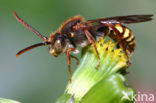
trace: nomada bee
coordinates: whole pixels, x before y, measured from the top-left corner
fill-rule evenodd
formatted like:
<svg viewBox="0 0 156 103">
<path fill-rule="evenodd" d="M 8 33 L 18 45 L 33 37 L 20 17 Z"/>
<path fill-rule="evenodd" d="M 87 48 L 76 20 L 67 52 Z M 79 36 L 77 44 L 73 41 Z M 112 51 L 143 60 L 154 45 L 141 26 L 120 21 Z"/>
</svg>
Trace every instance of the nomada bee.
<svg viewBox="0 0 156 103">
<path fill-rule="evenodd" d="M 70 18 L 64 22 L 61 26 L 58 31 L 51 33 L 49 38 L 48 38 L 40 33 L 24 21 L 18 16 L 16 12 L 13 13 L 17 20 L 42 39 L 43 43 L 38 43 L 28 47 L 20 51 L 16 54 L 17 57 L 26 52 L 34 48 L 41 46 L 48 46 L 49 48 L 49 53 L 54 56 L 56 57 L 62 53 L 66 53 L 67 56 L 68 70 L 70 74 L 70 81 L 72 81 L 71 62 L 71 58 L 73 58 L 77 60 L 77 65 L 79 62 L 78 58 L 70 54 L 70 52 L 77 53 L 78 53 L 77 45 L 78 46 L 85 47 L 90 44 L 92 44 L 93 45 L 97 55 L 99 61 L 96 67 L 97 69 L 100 65 L 100 58 L 99 53 L 96 46 L 95 41 L 102 37 L 108 36 L 116 42 L 118 42 L 119 46 L 122 47 L 128 61 L 129 66 L 131 63 L 129 56 L 132 55 L 136 47 L 136 41 L 134 36 L 131 30 L 123 24 L 128 24 L 135 23 L 144 22 L 152 20 L 152 18 L 150 18 L 154 15 L 135 15 L 121 16 L 106 18 L 101 18 L 93 20 L 86 20 L 81 16 L 75 16 Z"/>
</svg>

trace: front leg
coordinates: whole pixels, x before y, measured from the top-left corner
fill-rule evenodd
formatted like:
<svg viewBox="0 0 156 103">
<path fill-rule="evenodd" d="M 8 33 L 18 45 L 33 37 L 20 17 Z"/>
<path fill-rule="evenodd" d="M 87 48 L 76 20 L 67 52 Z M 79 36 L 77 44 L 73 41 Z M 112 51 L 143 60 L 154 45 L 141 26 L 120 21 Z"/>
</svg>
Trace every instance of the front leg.
<svg viewBox="0 0 156 103">
<path fill-rule="evenodd" d="M 68 51 L 66 52 L 67 56 L 68 69 L 68 71 L 70 75 L 70 82 L 72 82 L 72 78 L 71 65 L 71 57 L 74 57 L 70 55 L 71 50 L 72 51 L 75 51 L 77 49 L 75 48 L 70 48 L 66 50 Z"/>
</svg>

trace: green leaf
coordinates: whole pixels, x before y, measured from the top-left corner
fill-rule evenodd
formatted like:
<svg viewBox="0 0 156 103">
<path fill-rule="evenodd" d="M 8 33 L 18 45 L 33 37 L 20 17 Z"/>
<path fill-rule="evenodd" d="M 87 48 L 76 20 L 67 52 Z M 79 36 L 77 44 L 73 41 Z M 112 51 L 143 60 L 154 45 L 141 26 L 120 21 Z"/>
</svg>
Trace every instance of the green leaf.
<svg viewBox="0 0 156 103">
<path fill-rule="evenodd" d="M 20 103 L 20 102 L 8 99 L 0 98 L 0 103 Z"/>
<path fill-rule="evenodd" d="M 85 95 L 81 101 L 81 103 L 132 103 L 134 102 L 133 97 L 135 94 L 135 90 L 131 87 L 128 85 L 127 86 L 127 82 L 126 80 L 121 74 L 117 73 L 112 75 L 111 75 L 106 78 L 102 80 L 89 90 L 86 95 Z"/>
<path fill-rule="evenodd" d="M 55 103 L 74 103 L 75 100 L 74 99 L 72 96 L 73 95 L 68 94 L 64 94 L 58 98 Z"/>
</svg>

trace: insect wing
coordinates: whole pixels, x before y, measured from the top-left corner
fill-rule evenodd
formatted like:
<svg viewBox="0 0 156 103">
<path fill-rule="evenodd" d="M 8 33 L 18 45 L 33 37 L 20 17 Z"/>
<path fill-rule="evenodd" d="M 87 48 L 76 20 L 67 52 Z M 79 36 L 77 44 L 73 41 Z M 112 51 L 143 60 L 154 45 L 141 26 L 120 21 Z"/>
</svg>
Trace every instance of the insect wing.
<svg viewBox="0 0 156 103">
<path fill-rule="evenodd" d="M 93 20 L 88 20 L 89 23 L 97 23 L 95 22 L 102 23 L 110 23 L 115 24 L 113 23 L 117 24 L 116 23 L 126 24 L 135 23 L 144 22 L 152 20 L 152 18 L 150 18 L 154 15 L 130 15 L 126 16 L 120 16 L 105 18 L 101 18 Z"/>
</svg>

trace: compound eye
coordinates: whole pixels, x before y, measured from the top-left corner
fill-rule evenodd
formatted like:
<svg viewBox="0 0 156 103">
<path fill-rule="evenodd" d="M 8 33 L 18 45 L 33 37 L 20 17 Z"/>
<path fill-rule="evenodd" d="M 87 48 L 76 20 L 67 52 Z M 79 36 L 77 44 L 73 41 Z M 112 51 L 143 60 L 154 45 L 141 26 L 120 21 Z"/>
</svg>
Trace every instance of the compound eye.
<svg viewBox="0 0 156 103">
<path fill-rule="evenodd" d="M 56 52 L 57 54 L 58 52 L 58 54 L 62 52 L 62 48 L 61 41 L 60 40 L 56 40 L 54 44 L 54 48 Z"/>
</svg>

